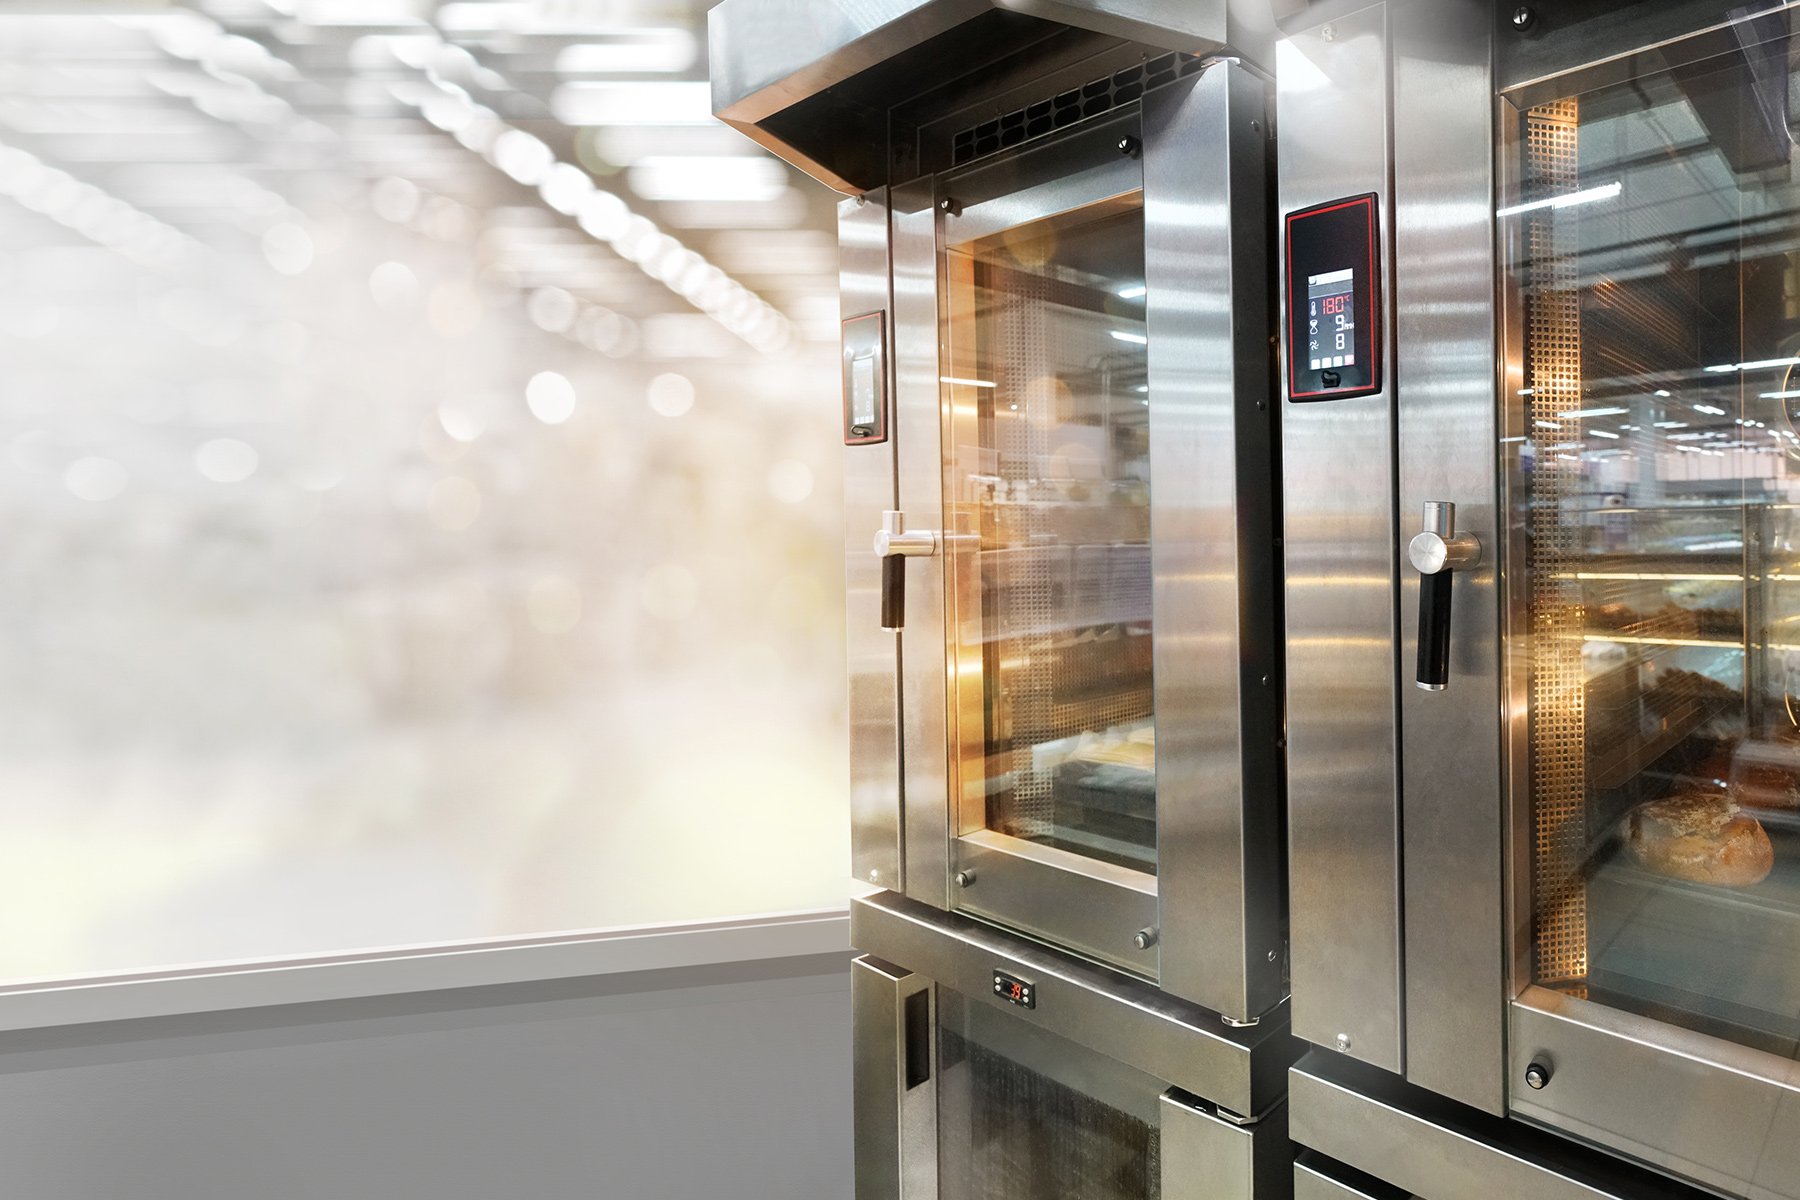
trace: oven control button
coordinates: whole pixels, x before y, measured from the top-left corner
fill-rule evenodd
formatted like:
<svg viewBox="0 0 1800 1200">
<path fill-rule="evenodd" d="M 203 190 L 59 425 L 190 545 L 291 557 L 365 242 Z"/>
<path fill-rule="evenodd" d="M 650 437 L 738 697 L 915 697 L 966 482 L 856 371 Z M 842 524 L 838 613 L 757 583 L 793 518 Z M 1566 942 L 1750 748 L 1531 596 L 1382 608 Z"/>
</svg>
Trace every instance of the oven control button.
<svg viewBox="0 0 1800 1200">
<path fill-rule="evenodd" d="M 1336 388 L 1340 386 L 1342 381 L 1340 373 L 1333 370 L 1324 370 L 1321 375 L 1321 383 L 1324 388 Z"/>
<path fill-rule="evenodd" d="M 1542 1090 L 1550 1081 L 1552 1073 L 1549 1063 L 1541 1060 L 1532 1062 L 1526 1069 L 1525 1078 L 1527 1085 L 1534 1090 Z"/>
</svg>

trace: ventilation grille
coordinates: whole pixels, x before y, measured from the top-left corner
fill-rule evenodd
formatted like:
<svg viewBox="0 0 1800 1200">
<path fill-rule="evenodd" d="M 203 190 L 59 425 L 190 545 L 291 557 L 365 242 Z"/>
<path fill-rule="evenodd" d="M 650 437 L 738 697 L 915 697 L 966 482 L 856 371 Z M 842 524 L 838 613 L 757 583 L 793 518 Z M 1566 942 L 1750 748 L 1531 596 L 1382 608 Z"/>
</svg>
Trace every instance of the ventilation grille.
<svg viewBox="0 0 1800 1200">
<path fill-rule="evenodd" d="M 1569 506 L 1585 486 L 1578 463 L 1548 453 L 1539 457 L 1530 482 L 1531 678 L 1531 784 L 1535 831 L 1533 884 L 1536 900 L 1536 970 L 1539 983 L 1581 982 L 1588 974 L 1588 928 L 1584 866 L 1588 850 L 1585 679 L 1581 649 L 1586 624 L 1580 589 L 1571 579 L 1582 549 L 1581 531 L 1568 517 Z M 1580 440 L 1582 403 L 1581 304 L 1576 258 L 1578 213 L 1544 207 L 1527 217 L 1527 356 L 1533 425 L 1558 441 Z M 1526 115 L 1526 157 L 1532 200 L 1578 190 L 1578 102 L 1566 98 L 1533 108 Z"/>
<path fill-rule="evenodd" d="M 1043 99 L 956 133 L 952 141 L 952 166 L 958 166 L 1136 100 L 1148 92 L 1201 71 L 1206 60 L 1194 55 L 1170 53 Z"/>
</svg>

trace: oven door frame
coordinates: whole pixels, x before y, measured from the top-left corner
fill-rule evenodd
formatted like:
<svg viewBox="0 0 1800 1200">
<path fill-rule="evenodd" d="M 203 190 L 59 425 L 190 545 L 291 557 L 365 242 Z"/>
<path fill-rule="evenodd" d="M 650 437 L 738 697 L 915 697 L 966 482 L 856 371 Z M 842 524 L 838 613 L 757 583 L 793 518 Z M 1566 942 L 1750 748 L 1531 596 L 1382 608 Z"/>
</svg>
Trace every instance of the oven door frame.
<svg viewBox="0 0 1800 1200">
<path fill-rule="evenodd" d="M 1267 212 L 1268 82 L 1238 62 L 1223 60 L 1045 143 L 889 190 L 898 495 L 907 528 L 942 530 L 941 553 L 908 563 L 899 688 L 904 894 L 944 910 L 967 912 L 1125 970 L 1239 1023 L 1255 1020 L 1286 997 L 1280 774 L 1280 706 L 1270 361 L 1270 288 L 1263 221 L 1232 228 L 1231 212 Z M 1143 187 L 1150 419 L 1154 705 L 1157 722 L 1157 875 L 1135 871 L 988 831 L 980 799 L 957 802 L 954 722 L 961 697 L 947 622 L 955 617 L 945 558 L 970 551 L 958 531 L 944 529 L 947 446 L 959 433 L 951 385 L 941 382 L 942 249 L 947 231 L 957 241 L 1064 211 Z"/>
<path fill-rule="evenodd" d="M 1511 858 L 1511 998 L 1508 1008 L 1508 1113 L 1618 1151 L 1705 1186 L 1772 1200 L 1800 1200 L 1800 1062 L 1534 984 L 1532 961 L 1531 806 L 1529 792 L 1528 680 L 1519 639 L 1530 626 L 1520 528 L 1507 538 L 1514 551 L 1507 563 L 1504 717 Z M 1701 35 L 1731 27 L 1702 6 L 1678 3 L 1659 12 L 1615 13 L 1609 22 L 1591 19 L 1554 31 L 1552 50 L 1536 62 L 1503 54 L 1495 110 L 1499 208 L 1520 204 L 1518 131 L 1525 108 L 1704 56 Z M 1522 260 L 1518 247 L 1506 241 L 1524 236 L 1521 222 L 1499 228 L 1496 246 L 1503 353 L 1498 361 L 1499 412 L 1507 435 L 1517 437 L 1529 419 L 1518 392 L 1524 383 L 1524 316 L 1519 282 L 1506 265 Z M 1540 1089 L 1526 1085 L 1526 1071 L 1535 1063 L 1550 1068 L 1549 1082 Z"/>
</svg>

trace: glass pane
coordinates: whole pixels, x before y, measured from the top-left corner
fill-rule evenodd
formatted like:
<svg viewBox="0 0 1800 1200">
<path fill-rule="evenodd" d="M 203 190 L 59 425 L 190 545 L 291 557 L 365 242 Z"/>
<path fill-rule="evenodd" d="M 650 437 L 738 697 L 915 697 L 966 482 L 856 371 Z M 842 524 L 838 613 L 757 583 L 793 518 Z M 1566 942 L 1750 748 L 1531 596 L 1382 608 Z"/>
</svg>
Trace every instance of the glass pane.
<svg viewBox="0 0 1800 1200">
<path fill-rule="evenodd" d="M 1160 1194 L 1158 1107 L 1162 1085 L 1152 1078 L 1029 1025 L 1006 1012 L 940 990 L 939 1177 L 941 1200 L 1032 1200 L 1052 1196 L 1080 1197 L 1084 1200 L 1155 1200 Z"/>
<path fill-rule="evenodd" d="M 1517 666 L 1529 681 L 1536 980 L 1649 1016 L 1792 1056 L 1800 1042 L 1800 423 L 1800 242 L 1794 235 L 1800 191 L 1790 130 L 1788 46 L 1740 25 L 1740 50 L 1536 107 L 1520 115 L 1521 198 L 1502 215 L 1524 301 L 1525 364 L 1507 447 L 1523 586 L 1516 594 Z"/>
<path fill-rule="evenodd" d="M 991 830 L 1153 873 L 1156 863 L 1148 432 L 1141 193 L 1015 226 L 1001 234 L 947 246 L 945 268 L 949 417 L 946 513 L 957 538 L 950 559 L 958 696 L 956 730 L 964 821 L 979 812 Z"/>
</svg>

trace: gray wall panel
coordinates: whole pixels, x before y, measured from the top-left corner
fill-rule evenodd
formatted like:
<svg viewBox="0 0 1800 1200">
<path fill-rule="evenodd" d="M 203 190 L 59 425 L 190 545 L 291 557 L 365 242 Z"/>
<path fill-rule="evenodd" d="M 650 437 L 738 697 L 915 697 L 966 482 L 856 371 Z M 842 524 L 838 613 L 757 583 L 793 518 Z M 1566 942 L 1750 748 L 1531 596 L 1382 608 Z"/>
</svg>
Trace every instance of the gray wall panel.
<svg viewBox="0 0 1800 1200">
<path fill-rule="evenodd" d="M 187 1016 L 10 1034 L 0 1046 L 0 1149 L 5 1195 L 44 1200 L 344 1200 L 373 1197 L 489 1200 L 495 1198 L 773 1196 L 838 1200 L 851 1191 L 849 956 L 807 959 Z"/>
</svg>

